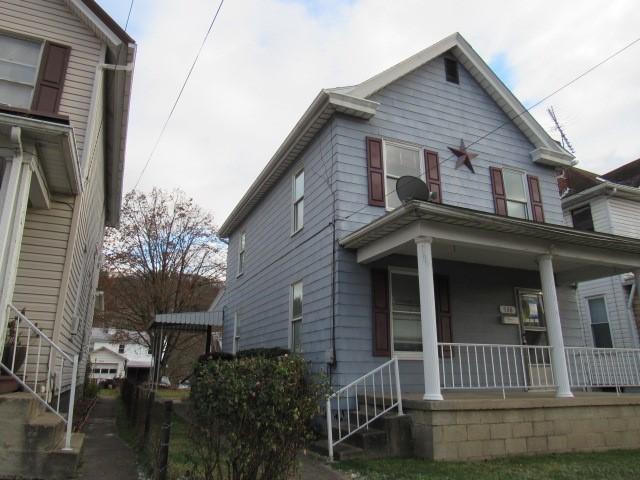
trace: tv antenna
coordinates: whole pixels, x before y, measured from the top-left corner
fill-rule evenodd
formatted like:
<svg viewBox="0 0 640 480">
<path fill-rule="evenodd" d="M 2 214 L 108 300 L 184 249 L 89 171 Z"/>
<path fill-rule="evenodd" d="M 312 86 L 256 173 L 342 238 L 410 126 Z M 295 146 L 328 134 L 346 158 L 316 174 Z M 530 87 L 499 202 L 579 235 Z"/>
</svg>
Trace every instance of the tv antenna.
<svg viewBox="0 0 640 480">
<path fill-rule="evenodd" d="M 568 138 L 565 132 L 563 127 L 558 120 L 552 105 L 547 110 L 547 111 L 551 118 L 555 126 L 553 129 L 559 132 L 561 139 L 561 143 L 562 147 L 568 150 L 573 154 L 575 154 L 575 150 Z"/>
</svg>

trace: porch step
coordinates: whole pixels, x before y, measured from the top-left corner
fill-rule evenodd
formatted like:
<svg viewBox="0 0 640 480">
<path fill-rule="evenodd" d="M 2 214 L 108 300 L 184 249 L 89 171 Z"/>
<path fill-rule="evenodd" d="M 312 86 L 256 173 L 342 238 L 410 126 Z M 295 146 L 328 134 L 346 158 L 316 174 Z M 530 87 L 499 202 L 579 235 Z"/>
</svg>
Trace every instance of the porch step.
<svg viewBox="0 0 640 480">
<path fill-rule="evenodd" d="M 334 459 L 340 461 L 366 458 L 367 452 L 361 448 L 346 443 L 342 443 L 334 446 Z M 309 446 L 311 451 L 324 456 L 329 456 L 327 440 L 325 437 L 324 439 L 320 439 L 314 442 Z"/>
<path fill-rule="evenodd" d="M 42 413 L 25 425 L 25 449 L 32 451 L 48 451 L 53 449 L 64 440 L 66 424 L 57 416 L 49 411 Z"/>
</svg>

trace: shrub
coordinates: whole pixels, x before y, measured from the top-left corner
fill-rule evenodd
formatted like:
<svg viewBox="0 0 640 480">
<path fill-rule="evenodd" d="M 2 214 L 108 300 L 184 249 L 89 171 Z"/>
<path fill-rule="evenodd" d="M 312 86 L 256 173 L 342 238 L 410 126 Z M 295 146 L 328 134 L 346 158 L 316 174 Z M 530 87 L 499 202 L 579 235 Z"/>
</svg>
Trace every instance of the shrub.
<svg viewBox="0 0 640 480">
<path fill-rule="evenodd" d="M 202 355 L 198 358 L 198 363 L 205 363 L 212 360 L 232 360 L 236 357 L 232 354 L 224 352 L 209 352 L 211 353 L 206 353 Z"/>
<path fill-rule="evenodd" d="M 234 361 L 213 360 L 199 364 L 196 368 L 191 394 L 193 429 L 194 446 L 193 453 L 194 476 L 204 479 L 223 478 L 235 480 L 273 480 L 286 479 L 295 468 L 296 455 L 312 435 L 311 420 L 319 411 L 319 402 L 327 392 L 325 378 L 312 378 L 303 358 L 296 356 L 280 356 L 276 358 L 269 358 L 265 355 L 242 357 Z"/>
<path fill-rule="evenodd" d="M 269 348 L 258 348 L 243 350 L 237 353 L 236 358 L 250 358 L 254 357 L 275 358 L 283 357 L 291 354 L 290 350 L 284 348 L 278 347 L 273 347 Z"/>
</svg>

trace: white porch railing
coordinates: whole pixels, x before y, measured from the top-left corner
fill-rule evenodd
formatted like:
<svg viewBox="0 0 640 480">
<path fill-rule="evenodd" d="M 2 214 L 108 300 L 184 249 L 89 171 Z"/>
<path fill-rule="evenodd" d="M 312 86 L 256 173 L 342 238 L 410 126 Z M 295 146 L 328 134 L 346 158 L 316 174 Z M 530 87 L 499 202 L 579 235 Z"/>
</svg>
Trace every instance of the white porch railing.
<svg viewBox="0 0 640 480">
<path fill-rule="evenodd" d="M 329 456 L 332 461 L 334 447 L 362 429 L 368 428 L 371 423 L 386 413 L 396 408 L 401 416 L 403 413 L 398 363 L 395 357 L 330 395 L 326 401 L 326 412 L 328 447 Z M 335 426 L 337 430 L 337 439 L 333 439 L 334 417 L 335 410 Z"/>
<path fill-rule="evenodd" d="M 69 356 L 21 312 L 14 305 L 8 305 L 8 317 L 14 317 L 14 323 L 12 327 L 14 338 L 11 359 L 7 366 L 0 360 L 0 367 L 18 382 L 24 390 L 32 394 L 44 407 L 62 420 L 66 424 L 65 450 L 70 450 L 78 364 L 78 355 Z M 60 407 L 62 388 L 70 383 L 68 414 L 61 413 Z M 16 367 L 16 353 L 24 347 L 24 362 Z"/>
<path fill-rule="evenodd" d="M 579 347 L 565 347 L 565 352 L 569 375 L 569 379 L 571 387 L 586 388 L 594 387 L 599 388 L 615 388 L 619 394 L 621 387 L 635 387 L 640 386 L 640 349 Z"/>
<path fill-rule="evenodd" d="M 458 343 L 438 343 L 440 376 L 442 389 L 474 389 L 485 389 L 502 390 L 504 396 L 505 389 L 547 389 L 554 388 L 556 384 L 551 363 L 551 346 Z"/>
</svg>

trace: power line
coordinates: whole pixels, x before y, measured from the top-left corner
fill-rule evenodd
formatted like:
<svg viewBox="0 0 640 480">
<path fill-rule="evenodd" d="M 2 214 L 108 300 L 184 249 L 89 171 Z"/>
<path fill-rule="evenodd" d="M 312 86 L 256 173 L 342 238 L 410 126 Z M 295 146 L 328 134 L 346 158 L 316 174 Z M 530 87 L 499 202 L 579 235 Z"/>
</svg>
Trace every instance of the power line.
<svg viewBox="0 0 640 480">
<path fill-rule="evenodd" d="M 207 40 L 210 34 L 223 4 L 225 0 L 221 0 L 207 31 L 199 48 L 191 66 L 186 76 L 177 96 L 156 140 L 149 156 L 134 186 L 134 190 L 137 187 L 149 164 L 157 148 L 162 137 L 173 114 L 189 80 Z"/>
<path fill-rule="evenodd" d="M 573 84 L 631 47 L 640 41 L 640 36 L 608 56 L 576 77 L 561 86 L 535 103 L 499 125 L 495 128 L 466 146 L 468 148 L 476 144 L 515 120 L 521 116 L 544 102 L 561 91 Z M 337 220 L 347 220 L 352 216 L 362 211 L 370 205 L 365 206 L 343 218 Z M 455 155 L 451 155 L 440 161 L 439 166 L 448 161 L 456 157 Z M 386 194 L 385 198 L 396 192 L 396 188 Z M 420 171 L 420 175 L 425 172 Z"/>
<path fill-rule="evenodd" d="M 131 15 L 135 0 L 131 0 L 131 1 L 128 13 L 125 24 L 125 28 L 124 29 L 126 33 L 128 26 Z"/>
</svg>

